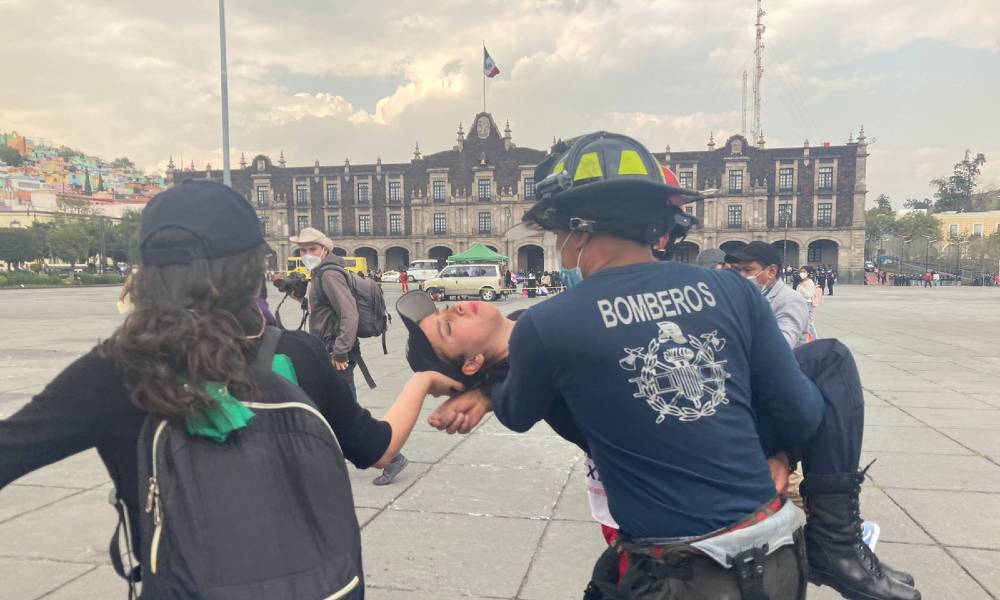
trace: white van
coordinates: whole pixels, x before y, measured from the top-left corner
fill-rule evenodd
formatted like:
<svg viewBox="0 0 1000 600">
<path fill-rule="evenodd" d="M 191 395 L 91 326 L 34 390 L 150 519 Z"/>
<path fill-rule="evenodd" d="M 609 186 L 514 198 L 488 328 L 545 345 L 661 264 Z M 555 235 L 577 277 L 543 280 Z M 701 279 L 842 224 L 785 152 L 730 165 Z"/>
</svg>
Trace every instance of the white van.
<svg viewBox="0 0 1000 600">
<path fill-rule="evenodd" d="M 407 269 L 408 280 L 412 282 L 417 281 L 424 281 L 436 277 L 440 271 L 437 259 L 419 259 L 411 262 Z"/>
</svg>

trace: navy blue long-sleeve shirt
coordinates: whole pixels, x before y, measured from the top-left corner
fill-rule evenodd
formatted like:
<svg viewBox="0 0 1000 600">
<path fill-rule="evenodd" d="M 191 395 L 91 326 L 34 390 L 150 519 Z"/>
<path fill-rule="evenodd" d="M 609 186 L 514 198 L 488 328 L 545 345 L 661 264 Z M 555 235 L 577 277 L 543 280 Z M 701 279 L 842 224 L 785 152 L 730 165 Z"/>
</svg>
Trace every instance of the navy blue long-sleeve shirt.
<svg viewBox="0 0 1000 600">
<path fill-rule="evenodd" d="M 626 534 L 635 537 L 676 537 L 700 535 L 739 521 L 773 497 L 774 489 L 757 429 L 758 415 L 774 439 L 766 443 L 787 448 L 800 446 L 810 438 L 822 419 L 823 401 L 816 387 L 802 374 L 764 299 L 753 285 L 733 272 L 710 271 L 678 263 L 654 262 L 604 269 L 570 290 L 533 307 L 519 317 L 510 341 L 510 373 L 492 389 L 493 408 L 501 422 L 514 431 L 526 431 L 563 401 L 582 434 L 607 491 L 611 512 Z"/>
</svg>

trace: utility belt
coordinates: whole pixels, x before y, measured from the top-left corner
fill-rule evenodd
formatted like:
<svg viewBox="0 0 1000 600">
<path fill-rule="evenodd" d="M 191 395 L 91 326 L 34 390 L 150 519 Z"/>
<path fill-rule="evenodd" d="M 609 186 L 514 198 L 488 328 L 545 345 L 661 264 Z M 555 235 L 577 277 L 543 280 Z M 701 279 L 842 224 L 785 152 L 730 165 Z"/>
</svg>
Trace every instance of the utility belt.
<svg viewBox="0 0 1000 600">
<path fill-rule="evenodd" d="M 595 567 L 593 579 L 584 600 L 679 600 L 717 598 L 740 598 L 744 600 L 789 600 L 805 598 L 808 575 L 802 529 L 805 523 L 805 513 L 779 496 L 738 523 L 702 536 L 677 540 L 636 540 L 623 537 L 604 553 Z M 618 571 L 622 554 L 628 561 L 623 574 Z"/>
</svg>

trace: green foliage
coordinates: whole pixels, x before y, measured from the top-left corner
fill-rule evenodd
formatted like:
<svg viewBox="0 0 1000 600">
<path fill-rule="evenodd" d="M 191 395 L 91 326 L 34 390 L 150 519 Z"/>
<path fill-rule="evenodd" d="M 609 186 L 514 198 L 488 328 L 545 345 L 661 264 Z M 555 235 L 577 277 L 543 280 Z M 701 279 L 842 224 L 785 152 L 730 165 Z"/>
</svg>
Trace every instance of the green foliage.
<svg viewBox="0 0 1000 600">
<path fill-rule="evenodd" d="M 930 184 L 938 189 L 934 194 L 936 200 L 934 207 L 937 212 L 948 211 L 966 212 L 973 209 L 973 196 L 979 180 L 981 166 L 987 161 L 984 154 L 980 153 L 973 157 L 970 150 L 966 150 L 964 158 L 961 162 L 955 164 L 952 175 L 948 177 L 940 177 L 932 180 Z"/>
<path fill-rule="evenodd" d="M 11 263 L 28 261 L 39 257 L 38 241 L 32 229 L 10 228 L 0 228 L 0 260 Z"/>
<path fill-rule="evenodd" d="M 889 196 L 885 194 L 880 194 L 876 201 L 876 210 L 882 213 L 892 213 L 894 212 L 892 208 Z"/>
<path fill-rule="evenodd" d="M 125 278 L 121 276 L 112 274 L 95 274 L 81 273 L 79 276 L 80 283 L 84 285 L 114 284 L 119 285 L 124 284 Z"/>
<path fill-rule="evenodd" d="M 929 198 L 925 198 L 921 200 L 914 198 L 910 198 L 905 200 L 903 204 L 904 208 L 911 209 L 921 209 L 926 210 L 931 209 L 933 205 L 933 201 Z"/>
<path fill-rule="evenodd" d="M 916 244 L 927 242 L 924 236 L 934 238 L 939 238 L 941 234 L 941 221 L 931 214 L 913 212 L 902 217 L 896 222 L 895 233 L 904 238 L 908 238 Z"/>
<path fill-rule="evenodd" d="M 126 157 L 121 157 L 113 160 L 110 164 L 113 168 L 128 169 L 135 169 L 135 164 L 131 160 Z"/>
<path fill-rule="evenodd" d="M 59 286 L 69 284 L 68 280 L 58 276 L 52 275 L 39 275 L 30 273 L 16 272 L 9 272 L 3 275 L 5 282 L 0 283 L 9 287 L 52 286 Z"/>
<path fill-rule="evenodd" d="M 15 167 L 21 166 L 24 162 L 24 158 L 13 148 L 5 145 L 0 145 L 0 161 L 10 166 Z"/>
<path fill-rule="evenodd" d="M 92 239 L 83 223 L 73 222 L 75 223 L 65 223 L 51 231 L 48 236 L 48 242 L 54 255 L 68 261 L 74 266 L 78 262 L 84 262 L 89 255 L 92 247 Z"/>
</svg>

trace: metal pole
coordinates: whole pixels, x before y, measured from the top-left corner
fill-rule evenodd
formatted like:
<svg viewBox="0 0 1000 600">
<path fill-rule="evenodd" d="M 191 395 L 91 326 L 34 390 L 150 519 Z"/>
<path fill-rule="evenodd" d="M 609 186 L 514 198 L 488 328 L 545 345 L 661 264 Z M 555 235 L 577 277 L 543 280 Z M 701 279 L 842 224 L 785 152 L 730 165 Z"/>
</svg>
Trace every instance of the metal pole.
<svg viewBox="0 0 1000 600">
<path fill-rule="evenodd" d="M 232 186 L 230 167 L 229 144 L 228 99 L 227 64 L 226 48 L 224 0 L 219 0 L 220 51 L 221 71 L 221 87 L 222 121 L 223 183 L 228 186 Z"/>
</svg>

